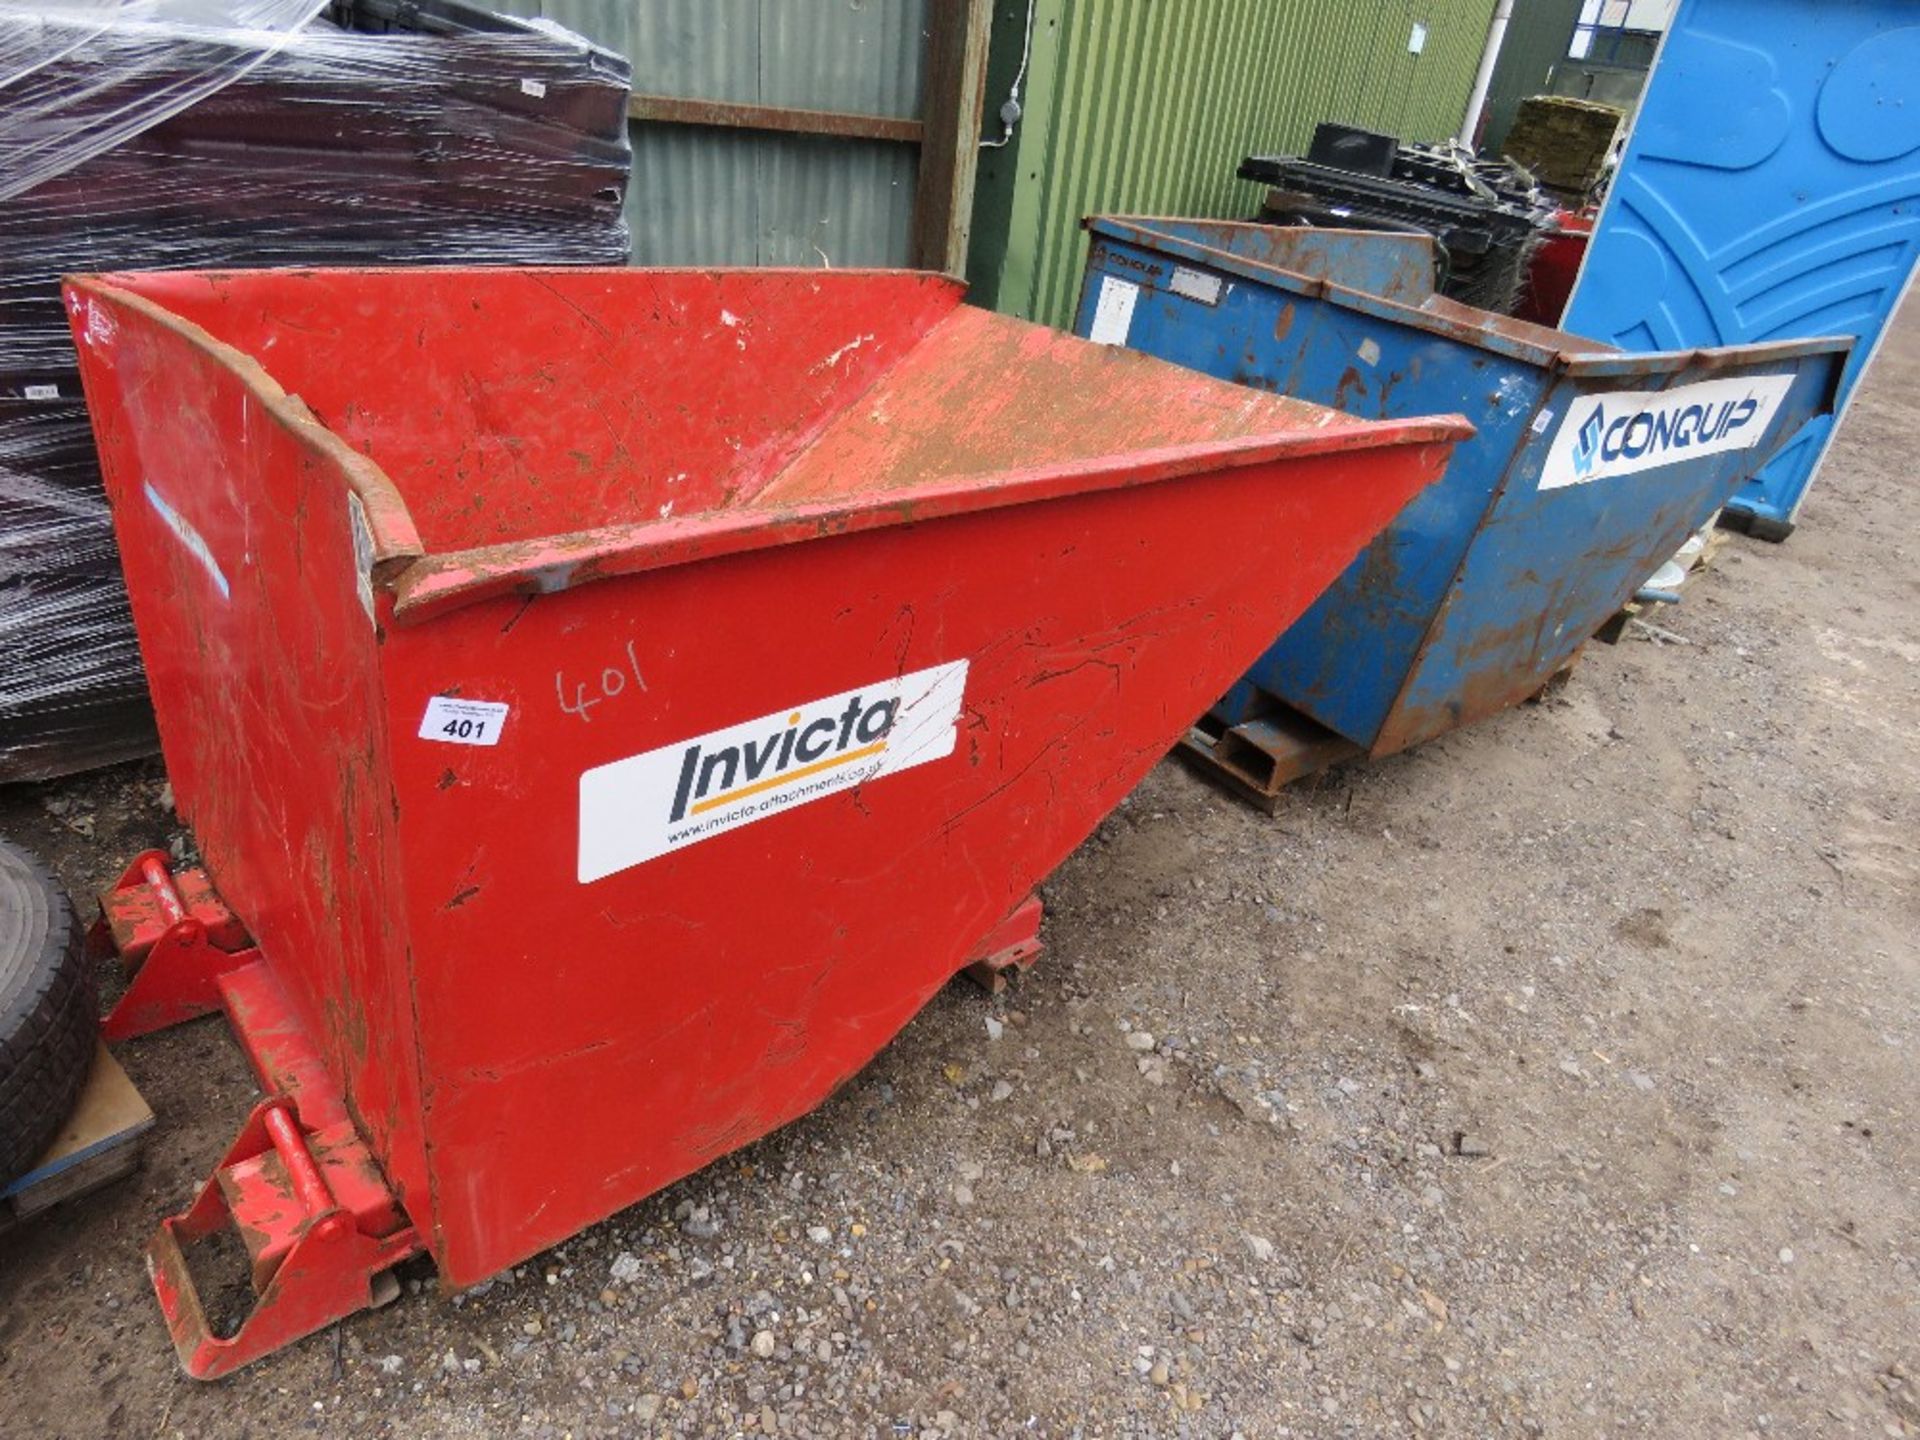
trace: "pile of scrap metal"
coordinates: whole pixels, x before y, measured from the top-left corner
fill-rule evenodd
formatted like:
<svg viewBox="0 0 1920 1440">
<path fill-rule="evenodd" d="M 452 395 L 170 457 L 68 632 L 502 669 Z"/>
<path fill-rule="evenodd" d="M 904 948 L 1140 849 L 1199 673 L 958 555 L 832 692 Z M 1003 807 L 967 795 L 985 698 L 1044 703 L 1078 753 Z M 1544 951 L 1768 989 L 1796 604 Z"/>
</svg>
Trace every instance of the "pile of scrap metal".
<svg viewBox="0 0 1920 1440">
<path fill-rule="evenodd" d="M 1266 223 L 1423 234 L 1433 238 L 1440 269 L 1435 281 L 1442 294 L 1483 309 L 1510 314 L 1522 299 L 1531 253 L 1557 206 L 1524 168 L 1508 160 L 1490 161 L 1457 144 L 1416 144 L 1343 125 L 1321 124 L 1307 156 L 1247 156 L 1238 169 L 1240 178 L 1270 186 L 1257 219 Z"/>
<path fill-rule="evenodd" d="M 47 778 L 151 751 L 153 724 L 58 281 L 68 272 L 337 264 L 623 264 L 630 248 L 621 208 L 631 165 L 626 130 L 628 63 L 556 27 L 511 20 L 442 0 L 396 5 L 393 0 L 273 0 L 233 7 L 162 0 L 126 11 L 63 3 L 0 9 L 0 337 L 0 677 L 0 781 Z"/>
</svg>

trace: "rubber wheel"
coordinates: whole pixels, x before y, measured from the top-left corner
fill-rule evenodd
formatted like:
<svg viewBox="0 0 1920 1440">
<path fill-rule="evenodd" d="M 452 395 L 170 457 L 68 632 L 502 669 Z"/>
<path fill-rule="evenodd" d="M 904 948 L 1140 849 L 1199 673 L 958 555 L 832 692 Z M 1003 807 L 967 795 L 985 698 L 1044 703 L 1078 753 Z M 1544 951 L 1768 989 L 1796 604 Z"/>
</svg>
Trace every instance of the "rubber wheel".
<svg viewBox="0 0 1920 1440">
<path fill-rule="evenodd" d="M 69 1116 L 90 1070 L 97 1034 L 96 1000 L 90 972 L 82 953 L 82 935 L 69 902 L 47 870 L 30 855 L 0 839 L 0 1187 L 10 1183 L 34 1164 Z"/>
</svg>

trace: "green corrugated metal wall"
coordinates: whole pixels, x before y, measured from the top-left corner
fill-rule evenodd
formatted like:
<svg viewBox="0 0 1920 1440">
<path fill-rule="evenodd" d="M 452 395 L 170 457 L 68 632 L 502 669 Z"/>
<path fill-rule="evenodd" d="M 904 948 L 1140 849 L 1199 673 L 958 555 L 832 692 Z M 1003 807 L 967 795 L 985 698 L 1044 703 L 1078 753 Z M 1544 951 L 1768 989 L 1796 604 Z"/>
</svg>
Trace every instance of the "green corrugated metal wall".
<svg viewBox="0 0 1920 1440">
<path fill-rule="evenodd" d="M 1555 69 L 1565 61 L 1581 7 L 1581 0 L 1528 0 L 1515 6 L 1490 87 L 1483 138 L 1484 149 L 1497 154 L 1512 124 L 1521 100 L 1532 95 L 1551 93 L 1550 82 Z"/>
<path fill-rule="evenodd" d="M 1448 138 L 1459 128 L 1495 0 L 1034 0 L 1032 51 L 1024 87 L 1022 120 L 1009 147 L 981 151 L 969 272 L 975 300 L 992 308 L 1058 325 L 1070 324 L 1085 252 L 1080 217 L 1099 210 L 1233 217 L 1254 214 L 1259 188 L 1234 177 L 1238 163 L 1249 153 L 1303 151 L 1317 121 L 1347 122 L 1426 141 Z M 986 105 L 989 134 L 1019 61 L 1028 0 L 996 0 Z M 1423 54 L 1408 52 L 1415 23 L 1428 30 Z"/>
</svg>

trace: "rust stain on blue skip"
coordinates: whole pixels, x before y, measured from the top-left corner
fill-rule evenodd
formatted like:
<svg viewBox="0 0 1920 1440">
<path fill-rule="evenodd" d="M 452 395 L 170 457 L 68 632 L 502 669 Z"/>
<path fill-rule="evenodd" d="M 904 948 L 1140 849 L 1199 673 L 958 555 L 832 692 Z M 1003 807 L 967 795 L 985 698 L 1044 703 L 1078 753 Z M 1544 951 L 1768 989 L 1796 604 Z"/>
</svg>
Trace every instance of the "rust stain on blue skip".
<svg viewBox="0 0 1920 1440">
<path fill-rule="evenodd" d="M 1231 727 L 1253 707 L 1289 707 L 1378 755 L 1398 749 L 1516 703 L 1537 691 L 1777 446 L 1809 417 L 1829 410 L 1845 341 L 1629 356 L 1582 337 L 1474 309 L 1433 293 L 1431 248 L 1422 237 L 1191 220 L 1098 218 L 1078 324 L 1085 333 L 1102 275 L 1124 273 L 1141 285 L 1127 337 L 1129 347 L 1224 378 L 1380 419 L 1454 410 L 1473 416 L 1479 433 L 1459 448 L 1443 480 L 1417 498 L 1269 650 L 1214 712 L 1214 723 Z M 1542 487 L 1542 469 L 1566 421 L 1621 393 L 1667 392 L 1728 377 L 1781 387 L 1783 396 L 1749 449 L 1676 457 L 1668 464 Z M 1179 265 L 1211 271 L 1233 283 L 1234 307 L 1200 305 L 1143 277 Z"/>
</svg>

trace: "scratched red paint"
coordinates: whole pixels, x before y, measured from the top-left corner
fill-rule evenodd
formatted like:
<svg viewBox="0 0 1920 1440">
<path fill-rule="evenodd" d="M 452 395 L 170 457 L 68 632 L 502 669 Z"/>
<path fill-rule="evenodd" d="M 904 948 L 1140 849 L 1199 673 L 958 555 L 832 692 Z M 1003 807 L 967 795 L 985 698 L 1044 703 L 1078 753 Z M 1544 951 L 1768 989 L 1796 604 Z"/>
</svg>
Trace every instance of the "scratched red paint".
<svg viewBox="0 0 1920 1440">
<path fill-rule="evenodd" d="M 943 279 L 889 272 L 364 272 L 125 276 L 74 282 L 69 302 L 170 771 L 217 888 L 260 946 L 222 1001 L 237 1027 L 278 1026 L 254 1056 L 263 1073 L 304 1075 L 339 1103 L 450 1286 L 472 1284 L 807 1111 L 874 1054 L 940 985 L 977 954 L 1030 960 L 1028 895 L 1208 705 L 1443 464 L 1464 420 L 1358 421 L 969 308 Z M 833 695 L 965 661 L 952 752 L 581 883 L 583 774 Z M 492 705 L 486 741 L 419 733 L 434 697 Z M 256 970 L 285 997 L 279 1008 L 241 994 Z"/>
</svg>

